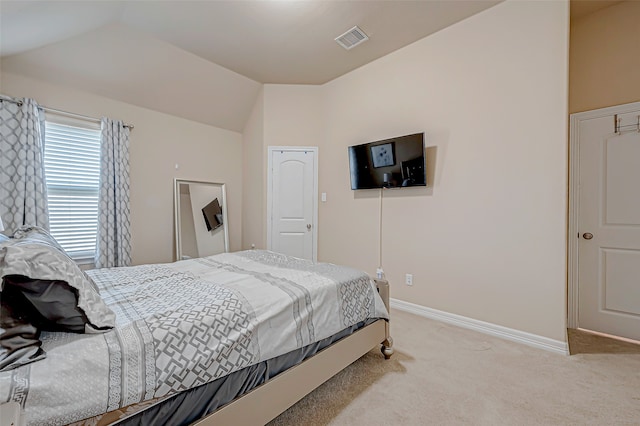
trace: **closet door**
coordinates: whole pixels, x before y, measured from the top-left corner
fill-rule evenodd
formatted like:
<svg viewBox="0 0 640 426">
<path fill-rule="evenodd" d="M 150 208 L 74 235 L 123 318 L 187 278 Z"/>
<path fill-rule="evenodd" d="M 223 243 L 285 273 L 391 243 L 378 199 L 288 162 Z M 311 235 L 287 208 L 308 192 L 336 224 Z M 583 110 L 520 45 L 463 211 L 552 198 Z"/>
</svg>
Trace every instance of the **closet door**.
<svg viewBox="0 0 640 426">
<path fill-rule="evenodd" d="M 582 328 L 628 338 L 640 340 L 640 121 L 640 104 L 636 111 L 617 114 L 613 113 L 580 120 L 577 127 L 579 152 L 578 257 L 578 326 Z M 616 117 L 619 125 L 616 132 Z"/>
</svg>

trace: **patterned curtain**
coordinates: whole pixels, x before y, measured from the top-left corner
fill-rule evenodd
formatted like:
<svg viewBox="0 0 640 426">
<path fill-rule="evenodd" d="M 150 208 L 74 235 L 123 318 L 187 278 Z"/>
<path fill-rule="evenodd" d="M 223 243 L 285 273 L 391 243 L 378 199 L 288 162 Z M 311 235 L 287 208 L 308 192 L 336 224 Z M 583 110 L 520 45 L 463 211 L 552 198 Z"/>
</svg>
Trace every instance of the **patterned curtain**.
<svg viewBox="0 0 640 426">
<path fill-rule="evenodd" d="M 0 102 L 0 213 L 7 235 L 21 225 L 34 225 L 49 230 L 49 219 L 44 164 L 44 114 L 33 99 L 25 99 L 17 103 L 4 100 Z"/>
<path fill-rule="evenodd" d="M 120 266 L 128 266 L 131 261 L 130 227 L 129 162 L 129 136 L 130 130 L 120 121 L 103 118 L 101 122 L 102 133 L 101 138 L 101 165 L 98 216 L 97 246 L 95 264 L 97 268 Z"/>
</svg>

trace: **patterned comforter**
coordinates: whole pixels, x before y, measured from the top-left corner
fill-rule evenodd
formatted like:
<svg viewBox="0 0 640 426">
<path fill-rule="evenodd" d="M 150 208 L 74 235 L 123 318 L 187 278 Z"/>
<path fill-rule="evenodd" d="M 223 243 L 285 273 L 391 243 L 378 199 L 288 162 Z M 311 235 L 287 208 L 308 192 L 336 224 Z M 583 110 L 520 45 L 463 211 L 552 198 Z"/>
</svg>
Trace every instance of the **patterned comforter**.
<svg viewBox="0 0 640 426">
<path fill-rule="evenodd" d="M 100 289 L 102 298 L 116 314 L 116 329 L 103 334 L 42 333 L 41 338 L 47 359 L 0 374 L 0 399 L 18 401 L 23 405 L 29 425 L 70 423 L 142 401 L 167 396 L 208 382 L 248 366 L 283 354 L 327 337 L 368 318 L 388 318 L 384 305 L 368 276 L 360 271 L 331 264 L 315 263 L 266 251 L 253 250 L 173 263 L 87 271 Z"/>
</svg>

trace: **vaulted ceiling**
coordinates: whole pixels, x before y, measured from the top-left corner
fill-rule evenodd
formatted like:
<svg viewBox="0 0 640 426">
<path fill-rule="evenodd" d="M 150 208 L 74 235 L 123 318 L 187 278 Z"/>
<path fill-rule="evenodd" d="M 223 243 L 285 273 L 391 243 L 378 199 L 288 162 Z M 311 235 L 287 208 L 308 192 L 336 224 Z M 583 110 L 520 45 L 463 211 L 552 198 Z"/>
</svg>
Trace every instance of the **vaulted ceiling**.
<svg viewBox="0 0 640 426">
<path fill-rule="evenodd" d="M 242 131 L 262 84 L 322 84 L 492 6 L 501 0 L 286 1 L 282 0 L 208 1 L 24 1 L 1 0 L 0 5 L 0 53 L 3 71 L 22 75 L 80 89 L 140 106 L 235 131 Z M 350 50 L 343 49 L 333 40 L 356 24 L 369 36 L 369 40 Z"/>
</svg>

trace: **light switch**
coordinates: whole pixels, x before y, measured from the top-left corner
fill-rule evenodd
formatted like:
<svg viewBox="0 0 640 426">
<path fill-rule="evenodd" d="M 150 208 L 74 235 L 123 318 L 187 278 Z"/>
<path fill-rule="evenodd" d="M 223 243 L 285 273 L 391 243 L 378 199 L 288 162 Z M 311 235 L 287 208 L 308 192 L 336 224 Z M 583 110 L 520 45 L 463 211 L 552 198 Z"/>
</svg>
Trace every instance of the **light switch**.
<svg viewBox="0 0 640 426">
<path fill-rule="evenodd" d="M 327 198 L 326 193 L 324 192 L 322 193 L 321 194 L 321 200 L 322 202 L 326 202 Z"/>
</svg>

